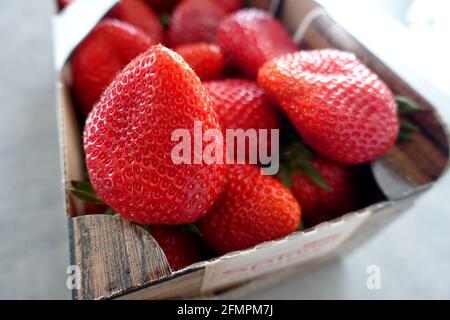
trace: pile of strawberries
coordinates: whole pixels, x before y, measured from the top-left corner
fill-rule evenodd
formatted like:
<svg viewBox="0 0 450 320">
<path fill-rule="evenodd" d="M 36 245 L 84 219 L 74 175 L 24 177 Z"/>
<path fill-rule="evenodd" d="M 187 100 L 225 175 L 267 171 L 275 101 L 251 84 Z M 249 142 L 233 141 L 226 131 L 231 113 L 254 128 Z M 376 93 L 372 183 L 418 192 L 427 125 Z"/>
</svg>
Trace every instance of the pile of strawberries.
<svg viewBox="0 0 450 320">
<path fill-rule="evenodd" d="M 123 0 L 115 6 L 78 47 L 71 58 L 73 98 L 80 113 L 85 118 L 84 147 L 90 183 L 73 182 L 72 192 L 90 203 L 86 211 L 90 213 L 114 213 L 142 225 L 149 230 L 165 252 L 173 269 L 178 269 L 204 259 L 208 249 L 220 254 L 252 247 L 262 242 L 280 238 L 304 227 L 310 227 L 358 208 L 357 188 L 353 171 L 355 166 L 369 162 L 385 154 L 396 142 L 399 132 L 397 105 L 389 88 L 352 53 L 330 49 L 320 50 L 301 50 L 292 40 L 281 24 L 267 12 L 252 8 L 243 8 L 243 1 L 191 0 Z M 262 175 L 258 166 L 249 164 L 174 164 L 170 154 L 177 143 L 170 138 L 178 127 L 194 131 L 194 121 L 202 121 L 202 129 L 281 129 L 281 167 L 278 176 Z M 61 1 L 61 7 L 71 1 Z"/>
</svg>

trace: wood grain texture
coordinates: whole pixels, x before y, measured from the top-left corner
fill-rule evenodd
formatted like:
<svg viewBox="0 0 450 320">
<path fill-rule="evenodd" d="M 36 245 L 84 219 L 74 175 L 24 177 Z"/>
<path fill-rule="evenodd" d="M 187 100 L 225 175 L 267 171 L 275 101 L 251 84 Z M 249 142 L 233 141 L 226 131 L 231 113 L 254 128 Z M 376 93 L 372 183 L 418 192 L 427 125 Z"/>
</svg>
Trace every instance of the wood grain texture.
<svg viewBox="0 0 450 320">
<path fill-rule="evenodd" d="M 60 156 L 62 160 L 63 184 L 65 195 L 65 205 L 68 217 L 73 217 L 78 215 L 84 211 L 85 203 L 67 192 L 70 182 L 74 180 L 85 180 L 84 155 L 82 151 L 82 135 L 80 131 L 80 127 L 75 109 L 72 102 L 69 87 L 62 83 L 67 83 L 67 79 L 69 71 L 69 67 L 65 67 L 61 76 L 61 81 L 58 85 L 58 92 L 59 106 L 58 110 L 59 112 L 60 130 L 59 134 L 62 147 Z"/>
<path fill-rule="evenodd" d="M 160 280 L 171 275 L 170 267 L 164 254 L 157 243 L 144 229 L 117 216 L 99 215 L 77 217 L 69 220 L 69 229 L 71 241 L 71 264 L 79 267 L 81 272 L 81 287 L 73 291 L 73 299 L 102 299 L 115 297 L 144 285 Z"/>
<path fill-rule="evenodd" d="M 185 272 L 181 272 L 173 274 L 172 277 L 165 279 L 159 283 L 143 286 L 137 290 L 131 291 L 117 299 L 121 300 L 153 300 L 168 299 L 191 298 L 199 295 L 204 276 L 205 271 L 204 267 Z"/>
</svg>

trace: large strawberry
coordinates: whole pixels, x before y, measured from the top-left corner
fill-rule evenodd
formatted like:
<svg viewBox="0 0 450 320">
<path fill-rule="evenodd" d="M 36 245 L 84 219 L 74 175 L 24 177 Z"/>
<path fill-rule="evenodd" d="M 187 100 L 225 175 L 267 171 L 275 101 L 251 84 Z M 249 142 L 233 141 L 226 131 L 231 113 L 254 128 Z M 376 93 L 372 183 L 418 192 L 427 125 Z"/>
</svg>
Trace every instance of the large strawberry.
<svg viewBox="0 0 450 320">
<path fill-rule="evenodd" d="M 181 229 L 180 227 L 160 226 L 152 226 L 150 229 L 151 234 L 158 243 L 164 252 L 172 270 L 178 270 L 200 261 L 202 260 L 202 253 L 200 239 L 196 234 L 190 231 Z"/>
<path fill-rule="evenodd" d="M 291 190 L 293 194 L 302 206 L 303 221 L 306 227 L 311 227 L 321 222 L 333 219 L 345 213 L 351 212 L 357 208 L 355 181 L 349 167 L 320 157 L 316 157 L 311 160 L 311 164 L 325 182 L 326 186 L 321 186 L 302 170 L 297 170 L 292 174 L 291 183 Z"/>
<path fill-rule="evenodd" d="M 236 12 L 225 19 L 220 25 L 217 31 L 217 42 L 222 48 L 226 56 L 230 59 L 232 64 L 239 66 L 247 75 L 254 78 L 257 74 L 259 68 L 267 61 L 278 56 L 291 52 L 298 51 L 297 47 L 281 24 L 272 16 L 264 11 L 256 9 L 244 9 Z"/>
<path fill-rule="evenodd" d="M 203 160 L 200 164 L 178 163 L 172 156 L 173 151 L 180 141 L 172 141 L 172 135 L 178 129 L 188 130 L 190 137 L 194 137 L 195 121 L 200 121 L 202 131 L 220 128 L 217 116 L 212 107 L 210 100 L 199 79 L 181 56 L 158 44 L 136 58 L 116 76 L 90 114 L 86 122 L 84 133 L 84 147 L 87 167 L 92 185 L 99 198 L 116 212 L 133 221 L 144 224 L 188 224 L 202 217 L 210 208 L 219 195 L 224 185 L 224 165 L 216 164 L 208 164 Z M 190 161 L 197 161 L 200 154 L 186 151 Z M 208 146 L 205 142 L 199 150 L 202 154 Z M 221 135 L 213 136 L 212 139 L 221 139 Z M 192 151 L 197 151 L 195 145 Z"/>
<path fill-rule="evenodd" d="M 178 54 L 180 54 L 196 73 L 202 81 L 220 78 L 223 74 L 224 62 L 224 57 L 221 50 L 217 45 L 208 43 L 194 43 L 192 44 L 187 44 L 179 46 L 174 49 Z"/>
<path fill-rule="evenodd" d="M 230 129 L 254 129 L 258 131 L 258 129 L 280 129 L 280 119 L 277 111 L 271 104 L 263 89 L 254 82 L 242 79 L 226 79 L 215 81 L 205 82 L 204 85 L 210 96 L 221 123 L 223 130 Z M 267 150 L 270 150 L 271 142 L 271 131 L 267 132 Z M 249 148 L 247 146 L 246 151 L 246 155 L 248 155 Z"/>
<path fill-rule="evenodd" d="M 173 48 L 182 44 L 198 42 L 215 42 L 217 29 L 221 21 L 226 17 L 226 11 L 212 0 L 183 0 L 175 8 L 170 20 L 170 23 L 167 35 L 167 44 Z"/>
<path fill-rule="evenodd" d="M 72 67 L 73 89 L 74 94 L 82 113 L 87 115 L 94 105 L 99 99 L 104 90 L 122 68 L 136 56 L 146 50 L 153 44 L 151 39 L 143 32 L 129 24 L 113 19 L 106 19 L 100 22 L 74 52 L 71 62 Z"/>
<path fill-rule="evenodd" d="M 297 230 L 300 224 L 301 213 L 300 206 L 287 188 L 271 176 L 261 175 L 260 170 L 257 166 L 249 165 L 230 165 L 227 177 L 227 186 L 220 197 L 211 210 L 198 224 L 203 238 L 208 245 L 219 253 L 224 254 L 229 252 L 248 248 L 265 241 L 273 240 L 289 234 Z"/>
<path fill-rule="evenodd" d="M 391 92 L 384 82 L 358 60 L 354 54 L 330 49 L 297 52 L 280 57 L 266 63 L 259 72 L 258 82 L 278 103 L 284 110 L 306 143 L 321 155 L 341 163 L 352 164 L 359 164 L 373 160 L 387 152 L 395 143 L 398 133 L 397 107 Z"/>
<path fill-rule="evenodd" d="M 139 28 L 148 34 L 151 38 L 154 43 L 161 43 L 163 39 L 163 33 L 164 31 L 159 18 L 153 10 L 142 0 L 121 0 L 108 14 L 109 17 L 118 19 L 129 23 Z"/>
</svg>

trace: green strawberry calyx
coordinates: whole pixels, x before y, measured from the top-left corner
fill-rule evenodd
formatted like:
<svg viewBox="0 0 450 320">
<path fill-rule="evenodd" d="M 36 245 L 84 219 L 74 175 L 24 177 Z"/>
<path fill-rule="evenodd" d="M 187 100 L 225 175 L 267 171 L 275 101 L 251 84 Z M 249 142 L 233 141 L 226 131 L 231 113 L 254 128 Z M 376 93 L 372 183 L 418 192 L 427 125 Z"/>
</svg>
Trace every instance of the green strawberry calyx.
<svg viewBox="0 0 450 320">
<path fill-rule="evenodd" d="M 99 205 L 104 205 L 104 203 L 99 199 L 94 190 L 90 182 L 88 181 L 72 181 L 71 183 L 71 187 L 67 188 L 68 192 L 72 194 L 81 200 L 82 200 L 88 203 Z"/>
<path fill-rule="evenodd" d="M 393 97 L 396 102 L 398 107 L 398 114 L 401 115 L 406 115 L 418 112 L 423 111 L 422 107 L 415 101 L 408 97 L 404 96 L 397 95 Z"/>
<path fill-rule="evenodd" d="M 98 197 L 89 181 L 72 181 L 67 189 L 68 192 L 73 195 L 77 198 L 86 202 L 87 203 L 102 206 L 106 208 L 103 213 L 110 215 L 115 215 L 117 214 L 113 209 L 109 207 Z"/>
<path fill-rule="evenodd" d="M 304 174 L 311 180 L 323 189 L 328 191 L 329 187 L 327 183 L 320 174 L 314 167 L 311 162 L 311 160 L 314 156 L 313 152 L 305 145 L 300 142 L 294 142 L 285 149 L 280 155 L 281 161 L 280 171 L 279 175 L 283 183 L 290 189 L 292 182 L 292 176 L 296 171 L 300 171 Z"/>
<path fill-rule="evenodd" d="M 160 20 L 161 24 L 165 27 L 163 28 L 168 28 L 168 27 L 170 23 L 170 14 L 166 13 L 164 13 L 160 15 Z"/>
<path fill-rule="evenodd" d="M 423 111 L 422 107 L 415 101 L 408 97 L 404 96 L 396 95 L 398 96 L 393 97 L 397 104 L 399 117 L 405 116 L 419 112 Z M 398 137 L 397 142 L 408 141 L 412 141 L 412 135 L 410 134 L 419 130 L 417 126 L 410 122 L 402 118 L 400 122 L 400 128 Z"/>
</svg>

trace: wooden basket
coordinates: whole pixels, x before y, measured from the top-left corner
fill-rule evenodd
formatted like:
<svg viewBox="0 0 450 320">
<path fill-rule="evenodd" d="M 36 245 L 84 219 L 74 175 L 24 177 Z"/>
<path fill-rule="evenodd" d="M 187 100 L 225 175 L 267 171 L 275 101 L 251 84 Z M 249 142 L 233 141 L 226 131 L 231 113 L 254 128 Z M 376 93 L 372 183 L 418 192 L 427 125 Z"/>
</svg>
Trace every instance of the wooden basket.
<svg viewBox="0 0 450 320">
<path fill-rule="evenodd" d="M 282 239 L 261 244 L 254 248 L 199 263 L 179 271 L 172 272 L 163 252 L 155 240 L 141 228 L 121 218 L 107 215 L 81 215 L 85 204 L 66 193 L 66 205 L 69 228 L 71 263 L 79 267 L 81 275 L 79 288 L 73 290 L 73 299 L 157 299 L 191 297 L 235 297 L 271 284 L 291 275 L 310 269 L 345 253 L 362 243 L 414 204 L 415 199 L 430 188 L 446 169 L 449 158 L 449 137 L 445 127 L 432 105 L 348 33 L 312 1 L 274 1 L 281 7 L 273 7 L 289 30 L 294 31 L 303 22 L 301 48 L 336 48 L 353 52 L 385 81 L 395 93 L 410 97 L 418 102 L 426 111 L 409 116 L 409 120 L 419 127 L 413 141 L 399 144 L 387 156 L 371 164 L 372 172 L 383 195 L 377 195 L 377 202 L 365 208 L 307 230 L 292 234 Z M 86 178 L 81 142 L 81 131 L 67 85 L 70 66 L 59 69 L 58 95 L 58 110 L 60 117 L 60 140 L 64 188 L 71 181 Z M 269 8 L 269 1 L 254 1 L 256 6 Z M 63 46 L 56 35 L 55 40 L 56 52 Z M 368 193 L 376 192 L 376 187 L 366 185 Z M 62 24 L 55 22 L 55 29 Z"/>
</svg>

